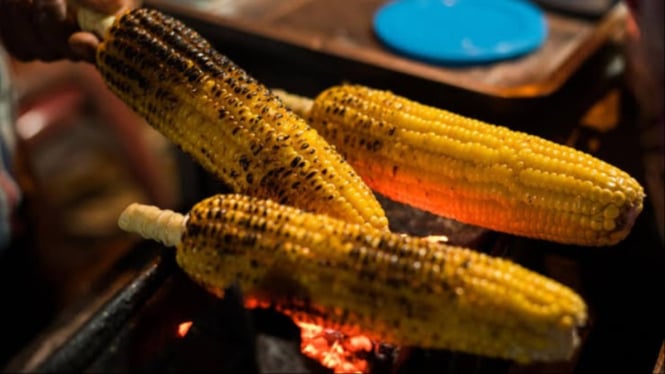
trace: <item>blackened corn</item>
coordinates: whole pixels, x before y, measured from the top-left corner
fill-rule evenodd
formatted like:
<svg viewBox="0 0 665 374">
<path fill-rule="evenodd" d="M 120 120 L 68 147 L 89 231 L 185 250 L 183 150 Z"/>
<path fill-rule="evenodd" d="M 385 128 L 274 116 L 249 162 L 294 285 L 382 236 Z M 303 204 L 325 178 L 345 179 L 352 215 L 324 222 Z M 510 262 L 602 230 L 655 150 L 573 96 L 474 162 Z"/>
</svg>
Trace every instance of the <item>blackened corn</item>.
<svg viewBox="0 0 665 374">
<path fill-rule="evenodd" d="M 570 244 L 597 246 L 613 245 L 627 236 L 643 206 L 644 191 L 641 185 L 627 173 L 586 153 L 535 136 L 468 118 L 443 110 L 423 105 L 391 93 L 356 85 L 342 85 L 325 90 L 312 102 L 304 98 L 285 95 L 284 99 L 294 104 L 317 130 L 343 154 L 372 189 L 393 199 L 431 212 L 467 223 L 517 235 Z"/>
<path fill-rule="evenodd" d="M 97 53 L 97 66 L 111 90 L 146 119 L 153 126 L 236 192 L 274 200 L 310 211 L 322 213 L 357 223 L 367 223 L 380 228 L 388 228 L 385 214 L 370 190 L 355 172 L 330 145 L 299 117 L 286 108 L 276 96 L 227 58 L 214 50 L 206 40 L 180 22 L 155 10 L 137 9 L 119 16 L 106 33 Z"/>
<path fill-rule="evenodd" d="M 582 299 L 567 287 L 506 260 L 495 258 L 466 249 L 350 223 L 323 215 L 309 213 L 273 202 L 240 195 L 217 195 L 195 204 L 186 217 L 135 204 L 129 207 L 120 217 L 120 227 L 177 247 L 176 261 L 192 279 L 216 295 L 223 296 L 224 289 L 235 282 L 254 304 L 274 307 L 300 322 L 311 322 L 352 335 L 361 333 L 377 340 L 400 345 L 447 349 L 523 362 L 564 360 L 570 357 L 578 343 L 576 328 L 586 322 L 586 306 Z"/>
</svg>

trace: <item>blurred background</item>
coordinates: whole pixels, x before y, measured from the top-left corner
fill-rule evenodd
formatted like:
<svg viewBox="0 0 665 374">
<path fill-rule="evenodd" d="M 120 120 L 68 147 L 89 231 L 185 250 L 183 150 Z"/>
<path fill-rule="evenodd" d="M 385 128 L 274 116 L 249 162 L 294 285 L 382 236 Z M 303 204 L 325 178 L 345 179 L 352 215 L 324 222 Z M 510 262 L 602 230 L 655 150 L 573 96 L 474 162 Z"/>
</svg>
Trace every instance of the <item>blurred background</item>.
<svg viewBox="0 0 665 374">
<path fill-rule="evenodd" d="M 516 257 L 540 264 L 545 272 L 578 288 L 592 303 L 598 329 L 589 339 L 594 359 L 580 360 L 569 371 L 625 369 L 636 368 L 654 372 L 664 329 L 663 180 L 662 74 L 662 16 L 642 27 L 643 13 L 656 14 L 645 5 L 635 13 L 618 1 L 565 1 L 543 0 L 533 3 L 543 9 L 548 29 L 547 39 L 537 50 L 515 59 L 473 66 L 444 66 L 411 59 L 385 47 L 372 32 L 371 17 L 385 1 L 249 0 L 187 1 L 153 0 L 145 3 L 175 15 L 205 35 L 221 51 L 267 85 L 310 97 L 331 85 L 346 81 L 391 90 L 406 97 L 468 116 L 522 130 L 589 152 L 630 172 L 647 187 L 647 205 L 632 235 L 615 249 L 562 248 L 535 243 L 546 251 L 528 255 L 518 250 L 533 242 L 516 240 Z M 224 189 L 107 91 L 95 67 L 81 63 L 24 63 L 10 61 L 19 147 L 15 168 L 24 192 L 18 239 L 0 264 L 0 291 L 7 296 L 2 304 L 10 346 L 1 350 L 0 367 L 7 363 L 64 314 L 72 318 L 73 306 L 99 293 L 118 261 L 136 248 L 137 238 L 121 233 L 115 224 L 120 211 L 131 202 L 143 202 L 183 211 L 200 198 Z M 660 50 L 649 43 L 660 39 Z M 625 361 L 612 362 L 623 353 Z"/>
</svg>

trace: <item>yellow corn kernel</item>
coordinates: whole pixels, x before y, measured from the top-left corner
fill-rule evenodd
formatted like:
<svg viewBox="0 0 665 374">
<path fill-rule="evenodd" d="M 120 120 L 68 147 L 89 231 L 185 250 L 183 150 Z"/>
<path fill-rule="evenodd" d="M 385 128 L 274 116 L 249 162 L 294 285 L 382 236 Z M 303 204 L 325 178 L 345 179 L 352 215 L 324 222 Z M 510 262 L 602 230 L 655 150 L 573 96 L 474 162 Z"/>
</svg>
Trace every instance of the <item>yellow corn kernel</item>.
<svg viewBox="0 0 665 374">
<path fill-rule="evenodd" d="M 110 89 L 145 118 L 148 122 L 236 192 L 275 200 L 310 211 L 324 213 L 356 223 L 368 223 L 376 227 L 387 228 L 385 214 L 370 190 L 355 172 L 330 145 L 300 118 L 286 108 L 276 96 L 227 58 L 214 50 L 206 40 L 180 22 L 155 10 L 137 9 L 119 16 L 107 32 L 97 51 L 97 65 Z"/>
<path fill-rule="evenodd" d="M 195 204 L 186 217 L 136 205 L 127 209 L 120 218 L 121 228 L 177 246 L 176 261 L 192 279 L 216 295 L 223 296 L 225 288 L 234 283 L 239 285 L 244 295 L 256 305 L 271 306 L 300 322 L 311 322 L 352 335 L 362 333 L 376 340 L 401 345 L 446 349 L 525 362 L 566 360 L 570 357 L 578 343 L 576 328 L 586 322 L 586 305 L 577 294 L 563 285 L 506 260 L 495 258 L 467 249 L 360 225 L 278 204 L 241 195 L 217 195 Z"/>
<path fill-rule="evenodd" d="M 330 88 L 319 95 L 312 103 L 301 97 L 296 97 L 297 108 L 322 135 L 341 152 L 373 190 L 401 202 L 467 223 L 513 234 L 563 243 L 593 246 L 613 245 L 627 236 L 643 206 L 644 191 L 641 185 L 627 173 L 588 154 L 532 135 L 497 126 L 417 103 L 391 93 L 355 85 L 345 85 Z M 291 96 L 282 94 L 291 103 Z"/>
</svg>

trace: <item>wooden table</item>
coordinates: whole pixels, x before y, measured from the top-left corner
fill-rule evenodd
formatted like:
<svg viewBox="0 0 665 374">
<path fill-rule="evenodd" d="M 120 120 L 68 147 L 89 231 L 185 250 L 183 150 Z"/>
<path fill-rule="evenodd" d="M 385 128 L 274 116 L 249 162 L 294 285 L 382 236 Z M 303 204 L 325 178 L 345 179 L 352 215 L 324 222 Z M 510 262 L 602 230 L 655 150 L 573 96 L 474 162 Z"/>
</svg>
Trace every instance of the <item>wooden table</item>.
<svg viewBox="0 0 665 374">
<path fill-rule="evenodd" d="M 557 90 L 576 70 L 584 61 L 609 39 L 621 35 L 627 13 L 626 7 L 620 3 L 612 8 L 601 19 L 587 19 L 549 11 L 545 11 L 548 28 L 548 38 L 539 50 L 521 58 L 488 65 L 468 67 L 450 67 L 433 65 L 413 60 L 394 53 L 385 47 L 374 35 L 371 24 L 373 13 L 387 1 L 381 0 L 331 1 L 327 0 L 213 0 L 209 1 L 149 0 L 147 4 L 215 23 L 218 27 L 237 30 L 307 49 L 418 77 L 486 95 L 505 98 L 525 98 L 546 96 Z"/>
</svg>

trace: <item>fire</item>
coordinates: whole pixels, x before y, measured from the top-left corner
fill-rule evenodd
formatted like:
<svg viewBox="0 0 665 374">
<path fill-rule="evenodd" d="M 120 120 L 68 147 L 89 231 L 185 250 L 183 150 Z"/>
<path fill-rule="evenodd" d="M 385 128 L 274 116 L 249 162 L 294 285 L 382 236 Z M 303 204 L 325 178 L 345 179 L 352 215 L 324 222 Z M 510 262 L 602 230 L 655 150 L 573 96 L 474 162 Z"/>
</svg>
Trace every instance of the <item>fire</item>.
<svg viewBox="0 0 665 374">
<path fill-rule="evenodd" d="M 366 360 L 360 357 L 362 352 L 370 352 L 373 348 L 373 343 L 369 338 L 363 335 L 347 336 L 334 330 L 326 329 L 319 325 L 311 323 L 301 322 L 295 322 L 301 328 L 301 352 L 307 356 L 316 360 L 324 366 L 333 370 L 337 373 L 367 373 L 369 368 Z M 180 338 L 184 338 L 189 331 L 193 323 L 192 321 L 185 321 L 177 325 L 177 334 Z"/>
<path fill-rule="evenodd" d="M 178 325 L 177 332 L 178 336 L 181 338 L 185 337 L 189 331 L 192 325 L 192 321 L 185 321 L 187 322 L 183 322 Z"/>
<path fill-rule="evenodd" d="M 318 324 L 307 322 L 302 322 L 295 320 L 296 325 L 301 329 L 301 353 L 317 361 L 327 368 L 333 369 L 335 373 L 367 373 L 370 366 L 364 357 L 375 348 L 373 342 L 366 336 L 360 334 L 356 335 L 347 335 L 332 329 L 328 329 Z M 247 298 L 244 302 L 245 307 L 249 309 L 260 307 L 269 307 L 269 303 L 253 298 Z M 184 321 L 177 326 L 177 335 L 181 338 L 185 337 L 192 326 L 192 321 Z"/>
<path fill-rule="evenodd" d="M 301 328 L 301 350 L 303 354 L 318 361 L 324 366 L 333 370 L 337 373 L 367 373 L 369 368 L 367 361 L 360 357 L 359 353 L 371 351 L 373 346 L 371 340 L 363 335 L 347 336 L 334 330 L 326 329 L 319 325 L 303 322 L 295 322 Z"/>
</svg>

